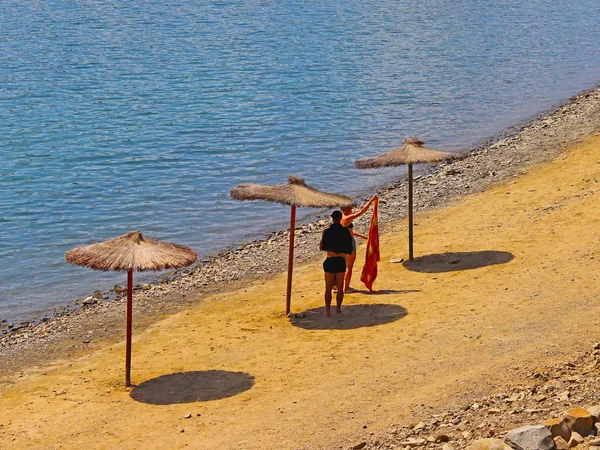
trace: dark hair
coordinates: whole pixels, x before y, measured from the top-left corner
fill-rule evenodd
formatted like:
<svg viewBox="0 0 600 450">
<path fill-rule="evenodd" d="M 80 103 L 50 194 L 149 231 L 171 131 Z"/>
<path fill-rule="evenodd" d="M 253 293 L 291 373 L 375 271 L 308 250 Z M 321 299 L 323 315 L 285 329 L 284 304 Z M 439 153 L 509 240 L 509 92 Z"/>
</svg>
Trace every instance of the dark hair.
<svg viewBox="0 0 600 450">
<path fill-rule="evenodd" d="M 331 216 L 334 221 L 337 221 L 342 219 L 342 212 L 338 210 L 336 210 L 332 212 Z"/>
</svg>

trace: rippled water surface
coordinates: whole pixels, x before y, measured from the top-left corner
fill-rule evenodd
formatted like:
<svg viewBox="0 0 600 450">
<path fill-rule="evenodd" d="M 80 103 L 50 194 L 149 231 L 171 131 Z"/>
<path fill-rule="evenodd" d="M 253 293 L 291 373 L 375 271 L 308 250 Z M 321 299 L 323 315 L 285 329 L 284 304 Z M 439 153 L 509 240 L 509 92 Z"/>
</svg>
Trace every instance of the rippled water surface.
<svg viewBox="0 0 600 450">
<path fill-rule="evenodd" d="M 600 79 L 600 7 L 598 0 L 464 1 L 330 1 L 326 2 L 226 1 L 16 1 L 4 0 L 0 6 L 0 318 L 22 318 L 62 304 L 93 291 L 124 282 L 124 274 L 100 274 L 64 263 L 64 251 L 139 229 L 149 236 L 188 245 L 204 255 L 285 225 L 289 209 L 275 204 L 236 202 L 228 198 L 229 189 L 241 182 L 280 183 L 291 173 L 305 177 L 310 184 L 323 190 L 356 194 L 388 179 L 398 171 L 364 172 L 352 168 L 354 159 L 390 150 L 405 136 L 423 137 L 430 146 L 454 150 L 466 148 L 593 85 Z"/>
</svg>

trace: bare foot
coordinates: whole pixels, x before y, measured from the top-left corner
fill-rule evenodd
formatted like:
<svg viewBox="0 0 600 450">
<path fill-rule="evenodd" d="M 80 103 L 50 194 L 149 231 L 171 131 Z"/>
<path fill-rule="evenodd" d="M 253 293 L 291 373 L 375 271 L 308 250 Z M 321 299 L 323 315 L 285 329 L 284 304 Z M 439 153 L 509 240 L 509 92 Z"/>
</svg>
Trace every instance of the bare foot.
<svg viewBox="0 0 600 450">
<path fill-rule="evenodd" d="M 341 315 L 342 313 L 341 309 L 336 309 L 336 315 Z"/>
<path fill-rule="evenodd" d="M 330 308 L 328 308 L 326 307 L 325 311 L 325 315 L 328 317 L 331 317 Z"/>
<path fill-rule="evenodd" d="M 348 287 L 345 291 L 345 293 L 350 294 L 348 293 L 353 293 L 358 292 L 358 290 L 354 288 L 350 287 Z"/>
</svg>

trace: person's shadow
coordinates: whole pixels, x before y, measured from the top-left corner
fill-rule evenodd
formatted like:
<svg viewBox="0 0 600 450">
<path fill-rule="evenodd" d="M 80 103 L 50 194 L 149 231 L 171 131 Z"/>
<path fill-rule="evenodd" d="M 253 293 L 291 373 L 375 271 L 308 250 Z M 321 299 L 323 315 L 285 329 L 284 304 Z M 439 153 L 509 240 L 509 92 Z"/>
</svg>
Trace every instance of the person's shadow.
<svg viewBox="0 0 600 450">
<path fill-rule="evenodd" d="M 254 377 L 244 372 L 234 372 L 218 370 L 210 370 L 206 371 L 198 371 L 182 372 L 159 376 L 135 386 L 130 395 L 133 399 L 143 403 L 158 405 L 169 405 L 214 400 L 230 397 L 250 389 L 255 383 Z"/>
<path fill-rule="evenodd" d="M 297 327 L 310 330 L 324 330 L 333 329 L 346 330 L 364 327 L 369 327 L 393 322 L 399 320 L 407 315 L 407 310 L 403 307 L 399 305 L 389 304 L 363 304 L 343 306 L 341 315 L 335 315 L 335 299 L 334 297 L 332 308 L 332 317 L 326 317 L 324 307 L 310 309 L 302 313 L 290 315 L 290 320 L 291 324 Z"/>
<path fill-rule="evenodd" d="M 486 251 L 460 252 L 453 252 L 437 254 L 433 254 L 417 257 L 412 261 L 408 260 L 403 263 L 404 267 L 411 271 L 426 273 L 438 273 L 469 270 L 494 265 L 507 263 L 514 259 L 514 255 L 508 252 L 502 251 L 484 250 Z"/>
</svg>

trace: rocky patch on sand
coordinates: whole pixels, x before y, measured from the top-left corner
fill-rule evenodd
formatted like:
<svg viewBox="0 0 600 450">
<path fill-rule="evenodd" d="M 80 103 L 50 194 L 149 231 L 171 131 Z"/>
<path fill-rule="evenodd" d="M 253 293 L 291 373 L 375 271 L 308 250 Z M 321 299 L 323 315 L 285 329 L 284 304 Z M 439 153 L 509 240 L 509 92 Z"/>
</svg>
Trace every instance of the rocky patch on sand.
<svg viewBox="0 0 600 450">
<path fill-rule="evenodd" d="M 571 360 L 542 371 L 525 372 L 521 374 L 524 381 L 522 385 L 508 386 L 456 408 L 431 414 L 412 424 L 396 425 L 376 436 L 372 435 L 350 448 L 363 448 L 369 450 L 415 449 L 413 448 L 452 450 L 566 450 L 570 448 L 600 450 L 600 392 L 597 387 L 600 382 L 600 342 L 593 350 L 581 353 Z"/>
</svg>

